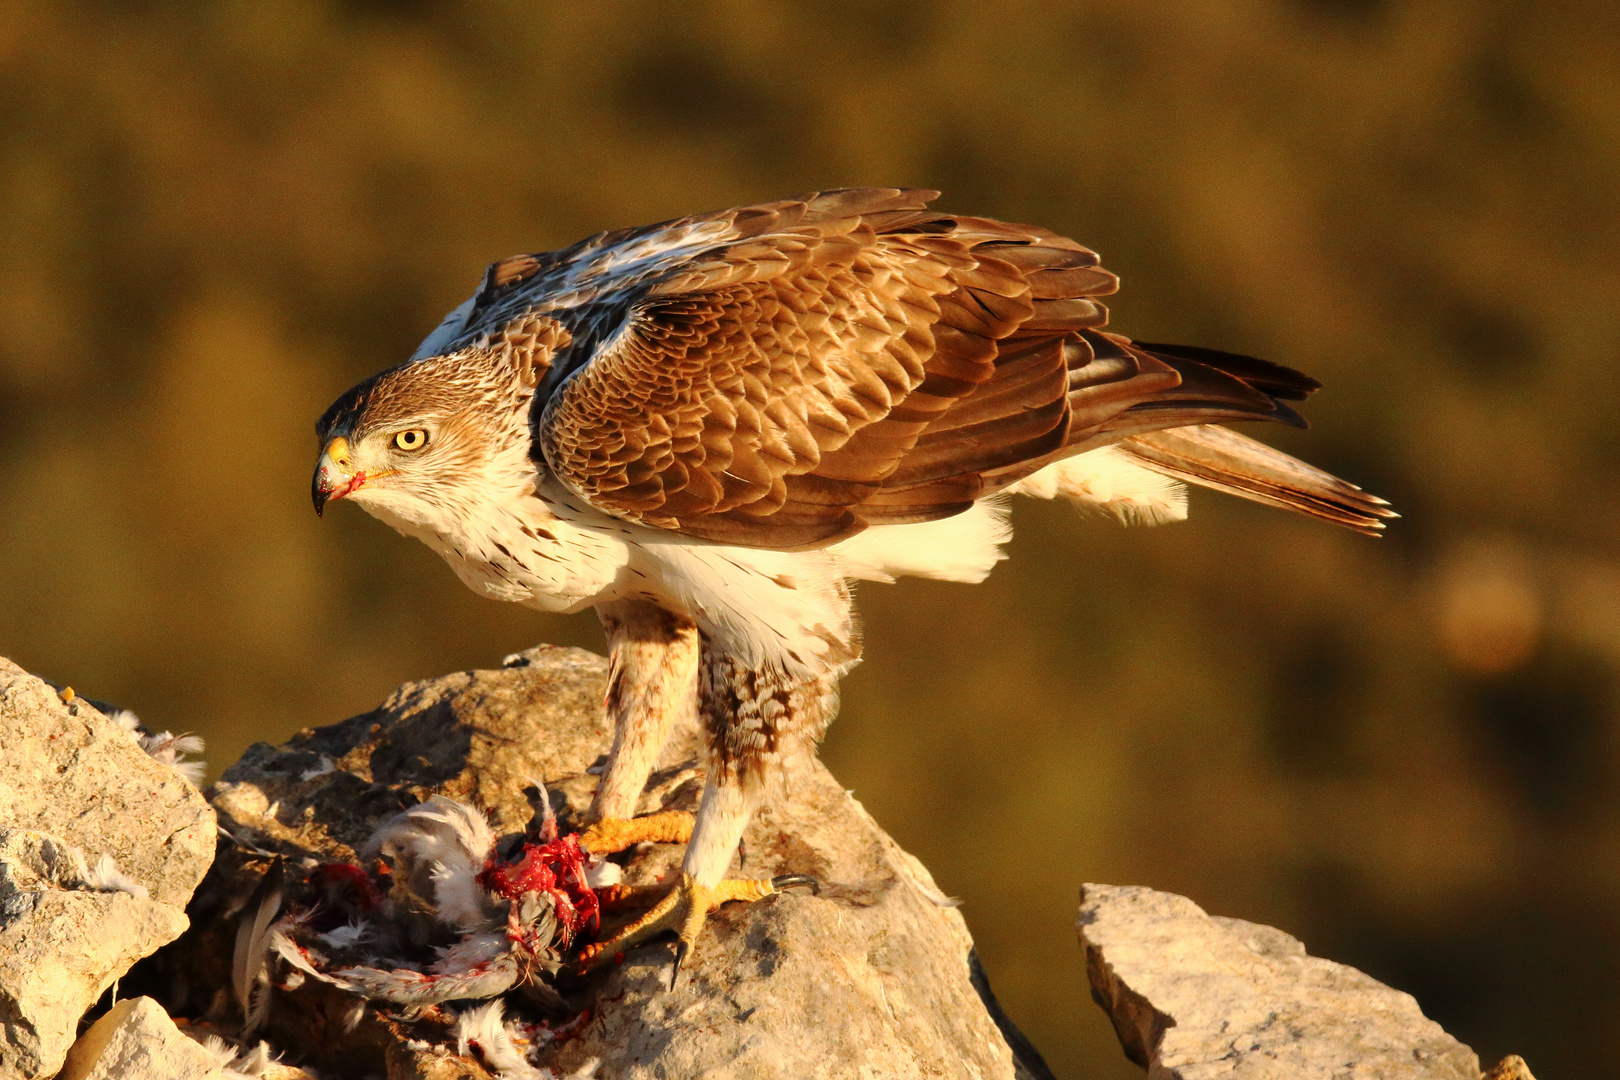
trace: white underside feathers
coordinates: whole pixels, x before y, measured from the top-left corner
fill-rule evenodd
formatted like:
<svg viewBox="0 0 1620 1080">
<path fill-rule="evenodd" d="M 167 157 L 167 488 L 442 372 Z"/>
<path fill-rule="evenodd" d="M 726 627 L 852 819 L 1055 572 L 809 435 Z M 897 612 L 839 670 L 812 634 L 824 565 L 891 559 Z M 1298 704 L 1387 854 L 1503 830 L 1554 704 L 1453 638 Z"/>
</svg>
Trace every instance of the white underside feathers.
<svg viewBox="0 0 1620 1080">
<path fill-rule="evenodd" d="M 903 575 L 974 584 L 985 579 L 994 564 L 1007 556 L 999 547 L 1011 537 L 1005 498 L 991 497 L 952 517 L 923 523 L 875 526 L 833 546 L 830 551 L 843 575 L 852 578 L 888 583 Z"/>
<path fill-rule="evenodd" d="M 715 644 L 751 667 L 785 660 L 791 666 L 820 674 L 853 661 L 849 648 L 854 636 L 848 593 L 839 569 L 828 551 L 787 552 L 692 542 L 647 530 L 647 542 L 633 542 L 629 567 L 633 578 L 646 586 L 638 595 L 678 611 L 690 612 Z"/>
<path fill-rule="evenodd" d="M 1005 490 L 1011 493 L 1046 499 L 1062 496 L 1081 507 L 1110 514 L 1125 524 L 1154 525 L 1183 520 L 1187 517 L 1186 487 L 1179 482 L 1135 463 L 1127 453 L 1115 447 L 1104 447 L 1053 463 Z"/>
<path fill-rule="evenodd" d="M 1049 499 L 1061 496 L 1085 508 L 1107 513 L 1127 524 L 1158 524 L 1186 519 L 1185 485 L 1134 463 L 1126 453 L 1110 446 L 1055 462 L 1006 489 L 1004 493 L 981 500 L 970 509 L 950 518 L 915 524 L 875 526 L 829 548 L 842 574 L 851 578 L 889 583 L 902 575 L 966 583 L 981 582 L 997 562 L 1006 557 L 1000 546 L 1011 538 L 1006 495 L 1013 494 Z"/>
<path fill-rule="evenodd" d="M 396 506 L 361 489 L 352 496 L 363 508 L 439 551 L 476 592 L 556 612 L 619 601 L 643 601 L 693 617 L 713 647 L 749 667 L 773 666 L 815 677 L 840 673 L 858 660 L 860 649 L 847 581 L 887 582 L 906 576 L 965 583 L 979 583 L 1005 555 L 1000 547 L 1010 538 L 1007 496 L 1062 497 L 1130 524 L 1158 524 L 1187 516 L 1183 485 L 1137 464 L 1125 450 L 1103 448 L 1052 463 L 997 495 L 987 496 L 957 515 L 930 522 L 876 526 L 822 549 L 788 551 L 717 544 L 616 518 L 593 508 L 549 478 L 527 487 L 511 480 L 533 464 L 515 460 L 486 491 L 450 516 L 443 506 Z M 452 842 L 457 828 L 428 808 L 395 841 L 427 873 L 409 875 L 416 895 L 435 894 L 449 921 L 470 929 L 481 922 L 477 891 L 466 884 L 478 867 L 444 855 L 469 845 Z"/>
</svg>

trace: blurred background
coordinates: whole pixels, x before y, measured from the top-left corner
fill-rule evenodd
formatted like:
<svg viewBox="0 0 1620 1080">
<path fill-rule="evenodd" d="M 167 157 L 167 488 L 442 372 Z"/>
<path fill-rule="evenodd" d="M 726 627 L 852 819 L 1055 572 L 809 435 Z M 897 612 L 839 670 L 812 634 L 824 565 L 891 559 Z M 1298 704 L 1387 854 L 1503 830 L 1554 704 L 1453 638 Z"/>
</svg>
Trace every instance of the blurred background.
<svg viewBox="0 0 1620 1080">
<path fill-rule="evenodd" d="M 1135 531 L 1052 504 L 1019 505 L 1011 559 L 979 588 L 915 582 L 861 589 L 869 642 L 823 756 L 881 822 L 960 897 L 996 990 L 1061 1078 L 1139 1076 L 1090 1002 L 1071 924 L 1080 882 L 1140 883 L 1187 894 L 1210 911 L 1274 924 L 1406 991 L 1486 1060 L 1521 1052 L 1543 1079 L 1612 1076 L 1620 976 L 1620 10 L 1593 0 L 1111 0 L 1104 3 L 826 0 L 818 4 L 362 0 L 9 0 L 0 16 L 0 654 L 167 728 L 205 735 L 214 777 L 248 745 L 369 709 L 398 682 L 481 665 L 540 640 L 602 648 L 593 617 L 549 617 L 475 598 L 428 550 L 347 507 L 317 521 L 308 502 L 315 418 L 340 390 L 407 355 L 495 258 L 564 245 L 589 232 L 836 185 L 905 184 L 943 188 L 942 207 L 1042 224 L 1093 245 L 1125 280 L 1112 326 L 1133 336 L 1251 352 L 1321 377 L 1309 432 L 1250 430 L 1393 500 L 1404 516 L 1380 542 L 1210 493 L 1194 492 L 1190 522 Z"/>
</svg>

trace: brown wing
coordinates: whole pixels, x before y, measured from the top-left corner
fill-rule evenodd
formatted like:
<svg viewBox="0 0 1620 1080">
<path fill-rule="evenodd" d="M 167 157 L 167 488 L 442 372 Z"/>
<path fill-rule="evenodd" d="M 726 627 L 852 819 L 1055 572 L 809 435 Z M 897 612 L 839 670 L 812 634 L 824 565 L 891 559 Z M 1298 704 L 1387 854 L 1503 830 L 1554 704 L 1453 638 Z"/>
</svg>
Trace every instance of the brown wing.
<svg viewBox="0 0 1620 1080">
<path fill-rule="evenodd" d="M 1114 292 L 1118 281 L 1081 245 L 1041 229 L 925 210 L 932 193 L 859 188 L 732 212 L 758 231 L 695 256 L 645 289 L 616 334 L 551 398 L 538 431 L 546 462 L 564 483 L 605 513 L 725 543 L 786 549 L 826 544 L 874 524 L 946 517 L 1057 458 L 1149 431 L 1230 418 L 1298 419 L 1278 398 L 1304 396 L 1317 384 L 1290 369 L 1210 351 L 1138 346 L 1101 330 L 1107 311 L 1094 298 Z"/>
</svg>

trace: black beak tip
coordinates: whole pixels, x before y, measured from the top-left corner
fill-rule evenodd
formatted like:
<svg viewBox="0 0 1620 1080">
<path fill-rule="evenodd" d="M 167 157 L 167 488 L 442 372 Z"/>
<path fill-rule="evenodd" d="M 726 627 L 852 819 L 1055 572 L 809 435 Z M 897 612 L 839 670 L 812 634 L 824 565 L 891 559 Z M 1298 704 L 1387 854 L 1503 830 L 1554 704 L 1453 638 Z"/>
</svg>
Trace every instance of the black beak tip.
<svg viewBox="0 0 1620 1080">
<path fill-rule="evenodd" d="M 318 477 L 312 482 L 312 502 L 318 517 L 324 517 L 324 507 L 328 500 L 330 492 L 322 486 Z"/>
</svg>

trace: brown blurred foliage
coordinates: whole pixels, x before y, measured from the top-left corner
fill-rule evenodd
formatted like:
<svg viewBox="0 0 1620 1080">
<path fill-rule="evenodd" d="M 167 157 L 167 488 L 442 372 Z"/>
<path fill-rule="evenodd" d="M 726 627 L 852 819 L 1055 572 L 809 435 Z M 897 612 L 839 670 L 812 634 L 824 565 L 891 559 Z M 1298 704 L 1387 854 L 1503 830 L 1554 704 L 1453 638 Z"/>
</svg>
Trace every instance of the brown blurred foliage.
<svg viewBox="0 0 1620 1080">
<path fill-rule="evenodd" d="M 9 0 L 0 24 L 0 653 L 163 726 L 206 735 L 216 771 L 250 743 L 365 710 L 398 681 L 484 664 L 538 640 L 601 646 L 591 618 L 552 619 L 475 598 L 424 548 L 351 511 L 317 522 L 307 500 L 314 419 L 339 390 L 406 355 L 496 257 L 563 245 L 589 232 L 820 187 L 867 183 L 939 186 L 947 207 L 1043 224 L 1095 245 L 1125 280 L 1114 326 L 1134 335 L 1252 352 L 1306 369 L 1329 385 L 1308 408 L 1315 430 L 1264 435 L 1394 500 L 1405 516 L 1381 543 L 1215 495 L 1195 494 L 1189 523 L 1132 531 L 1048 505 L 1020 506 L 1011 560 L 980 588 L 911 582 L 862 590 L 870 643 L 824 756 L 883 823 L 961 897 L 995 986 L 1061 1076 L 1135 1076 L 1089 1003 L 1070 924 L 1081 880 L 1149 884 L 1189 894 L 1213 911 L 1274 923 L 1406 990 L 1488 1060 L 1517 1050 L 1544 1076 L 1606 1077 L 1620 1008 L 1620 365 L 1620 26 L 1612 3 L 1557 0 L 1110 0 L 1106 3 L 825 0 L 821 3 L 550 4 L 521 0 Z"/>
</svg>

